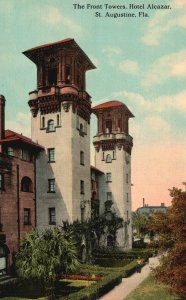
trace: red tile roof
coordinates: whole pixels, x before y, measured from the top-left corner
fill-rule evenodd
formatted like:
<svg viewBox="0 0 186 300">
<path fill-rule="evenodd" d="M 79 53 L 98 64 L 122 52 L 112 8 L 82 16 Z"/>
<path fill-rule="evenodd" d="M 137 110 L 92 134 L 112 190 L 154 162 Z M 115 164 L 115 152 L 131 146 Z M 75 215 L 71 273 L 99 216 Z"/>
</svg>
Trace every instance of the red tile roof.
<svg viewBox="0 0 186 300">
<path fill-rule="evenodd" d="M 19 141 L 35 148 L 41 149 L 45 149 L 42 146 L 34 142 L 29 138 L 21 134 L 19 134 L 11 130 L 6 130 L 5 133 L 5 139 L 1 139 L 0 142 L 1 143 L 12 142 Z"/>
<path fill-rule="evenodd" d="M 112 107 L 125 106 L 124 103 L 123 103 L 119 101 L 113 100 L 115 101 L 111 101 L 100 104 L 92 108 L 94 110 L 108 108 Z"/>
<path fill-rule="evenodd" d="M 94 113 L 98 111 L 99 110 L 115 107 L 124 107 L 127 111 L 128 112 L 130 117 L 134 117 L 134 116 L 127 107 L 124 103 L 116 100 L 112 100 L 114 101 L 109 101 L 98 105 L 92 108 L 92 110 Z"/>
</svg>

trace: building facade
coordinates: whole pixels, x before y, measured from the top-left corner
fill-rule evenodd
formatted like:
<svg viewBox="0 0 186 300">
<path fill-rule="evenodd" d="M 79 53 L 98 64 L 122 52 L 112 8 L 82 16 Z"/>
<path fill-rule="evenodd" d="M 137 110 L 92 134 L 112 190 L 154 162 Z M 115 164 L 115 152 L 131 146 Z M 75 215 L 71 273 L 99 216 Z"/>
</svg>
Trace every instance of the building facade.
<svg viewBox="0 0 186 300">
<path fill-rule="evenodd" d="M 36 157 L 42 149 L 38 144 L 34 143 L 28 138 L 22 135 L 9 130 L 5 130 L 4 123 L 1 123 L 0 142 L 1 151 L 0 152 L 0 275 L 4 274 L 8 271 L 13 261 L 14 255 L 17 251 L 19 247 L 19 241 L 24 237 L 26 233 L 32 230 L 32 228 L 36 226 L 36 206 L 35 171 L 36 171 L 35 166 Z M 5 120 L 5 100 L 4 96 L 0 96 L 0 104 L 1 120 Z"/>
</svg>

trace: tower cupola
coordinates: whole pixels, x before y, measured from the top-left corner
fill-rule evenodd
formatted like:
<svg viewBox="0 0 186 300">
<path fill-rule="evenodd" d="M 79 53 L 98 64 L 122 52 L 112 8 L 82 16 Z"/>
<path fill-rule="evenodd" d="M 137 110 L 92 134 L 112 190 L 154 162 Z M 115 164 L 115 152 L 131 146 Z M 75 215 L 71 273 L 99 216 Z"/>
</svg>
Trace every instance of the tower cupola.
<svg viewBox="0 0 186 300">
<path fill-rule="evenodd" d="M 39 109 L 42 115 L 43 114 L 60 111 L 61 102 L 68 110 L 69 104 L 73 104 L 73 109 L 78 110 L 78 114 L 90 119 L 90 115 L 91 111 L 90 106 L 90 97 L 86 91 L 86 84 L 85 75 L 87 70 L 94 69 L 95 67 L 88 57 L 75 41 L 74 39 L 69 38 L 58 42 L 42 45 L 23 52 L 28 58 L 36 64 L 37 70 L 37 89 L 29 94 L 29 105 L 34 118 L 37 114 Z"/>
</svg>

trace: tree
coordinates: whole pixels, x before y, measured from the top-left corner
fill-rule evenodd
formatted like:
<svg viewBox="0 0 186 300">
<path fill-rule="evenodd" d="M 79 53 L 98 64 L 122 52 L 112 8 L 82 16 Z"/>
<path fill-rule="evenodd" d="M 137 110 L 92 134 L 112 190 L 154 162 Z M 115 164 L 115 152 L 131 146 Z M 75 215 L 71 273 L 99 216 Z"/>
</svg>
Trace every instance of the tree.
<svg viewBox="0 0 186 300">
<path fill-rule="evenodd" d="M 186 192 L 183 192 L 179 189 L 174 188 L 169 192 L 172 197 L 172 205 L 165 215 L 154 224 L 160 235 L 159 241 L 160 241 L 159 246 L 167 250 L 166 255 L 162 258 L 160 266 L 155 270 L 155 275 L 157 279 L 169 285 L 170 285 L 172 291 L 176 293 L 185 299 L 186 295 Z M 162 240 L 162 234 L 165 237 Z M 169 243 L 166 242 L 169 241 Z"/>
<path fill-rule="evenodd" d="M 52 229 L 48 229 L 40 234 L 36 229 L 26 235 L 25 239 L 22 240 L 20 244 L 20 248 L 16 258 L 17 273 L 21 278 L 36 281 L 40 283 L 46 291 L 44 292 L 50 291 L 50 298 L 53 299 L 53 293 L 56 280 L 58 275 L 64 274 L 75 270 L 78 265 L 75 243 L 72 237 L 72 233 L 70 232 L 64 234 L 57 228 Z"/>
<path fill-rule="evenodd" d="M 133 228 L 135 228 L 137 232 L 137 237 L 140 238 L 144 237 L 144 235 L 147 231 L 147 226 L 148 218 L 149 218 L 148 214 L 144 213 L 140 213 L 136 211 L 137 212 L 132 212 L 132 220 Z"/>
</svg>

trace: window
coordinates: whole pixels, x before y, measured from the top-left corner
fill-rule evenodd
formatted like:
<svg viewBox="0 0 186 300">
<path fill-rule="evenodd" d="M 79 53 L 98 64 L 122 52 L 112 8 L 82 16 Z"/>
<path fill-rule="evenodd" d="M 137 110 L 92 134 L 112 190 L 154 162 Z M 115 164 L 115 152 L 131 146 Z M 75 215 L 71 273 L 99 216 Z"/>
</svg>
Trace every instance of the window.
<svg viewBox="0 0 186 300">
<path fill-rule="evenodd" d="M 60 121 L 59 114 L 57 116 L 57 126 L 61 125 L 60 124 Z"/>
<path fill-rule="evenodd" d="M 47 131 L 50 132 L 56 131 L 55 130 L 54 123 L 54 119 L 53 121 L 52 119 L 48 121 Z"/>
<path fill-rule="evenodd" d="M 31 225 L 31 210 L 28 208 L 24 208 L 24 225 Z"/>
<path fill-rule="evenodd" d="M 68 85 L 71 81 L 71 65 L 66 65 L 65 71 L 66 73 L 66 82 Z"/>
<path fill-rule="evenodd" d="M 84 222 L 85 220 L 85 208 L 83 207 L 81 207 L 81 222 Z"/>
<path fill-rule="evenodd" d="M 106 121 L 106 133 L 108 133 L 108 134 L 112 132 L 112 122 L 113 121 L 110 120 Z"/>
<path fill-rule="evenodd" d="M 106 173 L 106 181 L 108 182 L 112 182 L 112 174 L 110 173 Z"/>
<path fill-rule="evenodd" d="M 41 128 L 45 128 L 45 117 L 43 116 L 41 120 Z"/>
<path fill-rule="evenodd" d="M 22 178 L 21 183 L 21 191 L 26 192 L 32 192 L 32 182 L 30 178 L 26 176 Z"/>
<path fill-rule="evenodd" d="M 80 193 L 83 194 L 84 194 L 84 181 L 82 179 L 80 182 Z"/>
<path fill-rule="evenodd" d="M 102 160 L 105 160 L 105 153 L 103 151 L 102 156 Z"/>
<path fill-rule="evenodd" d="M 84 152 L 82 151 L 80 151 L 80 164 L 83 165 L 84 165 Z"/>
<path fill-rule="evenodd" d="M 115 151 L 113 151 L 113 159 L 115 159 Z"/>
<path fill-rule="evenodd" d="M 126 197 L 128 203 L 129 200 L 129 196 L 127 192 Z"/>
<path fill-rule="evenodd" d="M 12 147 L 8 147 L 7 152 L 7 153 L 9 156 L 13 156 L 14 154 L 13 148 Z"/>
<path fill-rule="evenodd" d="M 56 225 L 56 215 L 55 208 L 53 207 L 51 208 L 49 208 L 49 225 Z"/>
<path fill-rule="evenodd" d="M 4 174 L 0 174 L 0 190 L 4 190 Z"/>
<path fill-rule="evenodd" d="M 84 128 L 82 123 L 80 123 L 80 129 L 79 134 L 82 136 L 84 136 Z"/>
<path fill-rule="evenodd" d="M 112 193 L 111 192 L 107 192 L 107 201 L 112 201 Z"/>
<path fill-rule="evenodd" d="M 55 162 L 55 149 L 53 148 L 49 148 L 48 151 L 48 162 Z"/>
<path fill-rule="evenodd" d="M 107 154 L 106 158 L 106 162 L 109 163 L 113 162 L 112 161 L 112 159 L 110 154 Z"/>
<path fill-rule="evenodd" d="M 22 148 L 24 149 L 21 149 L 21 159 L 27 161 L 31 161 L 31 157 L 30 152 L 26 149 Z"/>
<path fill-rule="evenodd" d="M 48 81 L 49 85 L 57 85 L 57 68 L 52 68 L 48 70 Z"/>
<path fill-rule="evenodd" d="M 48 179 L 48 192 L 54 193 L 55 191 L 55 179 Z"/>
<path fill-rule="evenodd" d="M 126 174 L 126 183 L 128 183 L 128 178 L 129 180 L 128 175 L 128 174 Z"/>
</svg>

